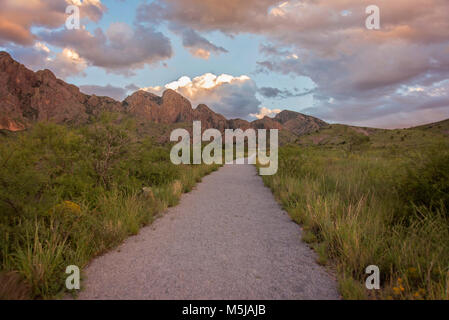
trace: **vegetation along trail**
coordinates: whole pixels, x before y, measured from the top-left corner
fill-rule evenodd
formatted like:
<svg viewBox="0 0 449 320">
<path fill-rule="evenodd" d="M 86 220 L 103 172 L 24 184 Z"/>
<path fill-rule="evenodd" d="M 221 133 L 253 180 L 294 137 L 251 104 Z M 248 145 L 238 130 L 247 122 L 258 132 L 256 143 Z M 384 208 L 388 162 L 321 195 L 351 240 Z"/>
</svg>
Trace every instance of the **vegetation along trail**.
<svg viewBox="0 0 449 320">
<path fill-rule="evenodd" d="M 254 166 L 228 164 L 206 177 L 191 193 L 183 195 L 179 205 L 168 210 L 163 217 L 141 230 L 139 234 L 128 239 L 116 249 L 92 261 L 85 271 L 79 299 L 338 299 L 337 283 L 316 261 L 315 253 L 301 241 L 301 230 L 278 205 L 269 189 L 265 187 Z"/>
</svg>

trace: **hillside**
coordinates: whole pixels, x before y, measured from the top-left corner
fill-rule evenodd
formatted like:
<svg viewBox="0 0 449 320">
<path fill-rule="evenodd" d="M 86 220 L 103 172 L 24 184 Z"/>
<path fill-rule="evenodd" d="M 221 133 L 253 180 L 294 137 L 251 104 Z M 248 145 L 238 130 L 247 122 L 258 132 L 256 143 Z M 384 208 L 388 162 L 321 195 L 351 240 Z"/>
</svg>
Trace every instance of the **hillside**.
<svg viewBox="0 0 449 320">
<path fill-rule="evenodd" d="M 170 125 L 184 123 L 188 128 L 194 120 L 202 120 L 202 129 L 215 128 L 221 131 L 240 128 L 244 130 L 249 128 L 262 129 L 278 129 L 289 132 L 282 135 L 288 137 L 287 141 L 294 141 L 293 136 L 310 132 L 327 124 L 316 118 L 291 111 L 284 111 L 274 118 L 266 118 L 250 122 L 240 119 L 227 119 L 202 103 L 194 109 L 189 100 L 171 89 L 167 90 L 160 96 L 140 90 L 127 97 L 124 101 L 120 102 L 108 97 L 101 97 L 82 93 L 79 88 L 56 78 L 54 74 L 49 70 L 33 72 L 15 60 L 6 52 L 0 52 L 0 130 L 19 131 L 26 129 L 36 122 L 52 122 L 60 124 L 80 124 L 88 122 L 92 117 L 99 114 L 103 111 L 113 111 L 135 116 L 139 123 L 154 127 L 152 123 Z"/>
<path fill-rule="evenodd" d="M 439 122 L 407 129 L 387 130 L 326 123 L 318 118 L 287 110 L 282 111 L 273 118 L 267 117 L 250 122 L 242 119 L 228 119 L 210 109 L 207 105 L 201 104 L 194 108 L 188 99 L 169 88 L 160 96 L 141 90 L 137 91 L 121 102 L 108 97 L 101 97 L 82 93 L 79 88 L 56 78 L 50 70 L 33 72 L 15 60 L 6 52 L 0 52 L 0 130 L 13 131 L 22 131 L 37 122 L 50 122 L 75 125 L 86 123 L 103 111 L 112 111 L 134 116 L 138 123 L 141 133 L 156 137 L 156 141 L 167 142 L 172 129 L 180 127 L 191 128 L 193 120 L 201 120 L 203 130 L 214 127 L 222 132 L 226 129 L 280 129 L 280 145 L 287 144 L 338 146 L 346 144 L 350 146 L 369 142 L 373 146 L 393 145 L 399 142 L 403 145 L 425 143 L 429 140 L 449 135 L 449 119 Z"/>
<path fill-rule="evenodd" d="M 367 146 L 374 148 L 399 147 L 413 149 L 417 147 L 424 146 L 434 143 L 440 140 L 442 141 L 447 140 L 448 135 L 445 130 L 444 124 L 449 123 L 449 119 L 441 122 L 413 128 L 391 130 L 352 126 L 337 124 L 328 125 L 317 130 L 300 136 L 295 142 L 300 145 L 305 146 L 321 146 L 331 148 L 344 146 L 350 149 L 354 147 Z"/>
<path fill-rule="evenodd" d="M 275 116 L 274 120 L 280 123 L 284 129 L 292 132 L 297 135 L 301 135 L 318 130 L 323 127 L 327 126 L 327 123 L 317 118 L 292 111 L 288 110 L 284 110 Z"/>
<path fill-rule="evenodd" d="M 449 119 L 447 119 L 442 121 L 434 123 L 424 125 L 411 128 L 412 129 L 430 132 L 435 133 L 439 133 L 444 135 L 449 136 Z"/>
</svg>

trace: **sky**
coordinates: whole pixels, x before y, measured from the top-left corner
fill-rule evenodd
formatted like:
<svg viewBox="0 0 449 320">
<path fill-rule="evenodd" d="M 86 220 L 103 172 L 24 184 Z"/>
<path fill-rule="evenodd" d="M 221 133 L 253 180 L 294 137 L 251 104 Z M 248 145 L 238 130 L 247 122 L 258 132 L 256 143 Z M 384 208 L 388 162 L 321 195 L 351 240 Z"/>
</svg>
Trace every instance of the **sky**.
<svg viewBox="0 0 449 320">
<path fill-rule="evenodd" d="M 9 52 L 14 58 L 33 70 L 50 69 L 60 78 L 76 85 L 87 94 L 106 95 L 120 100 L 140 89 L 161 95 L 164 90 L 173 89 L 187 97 L 195 108 L 201 102 L 228 118 L 243 118 L 249 120 L 273 115 L 285 109 L 316 116 L 328 122 L 384 128 L 402 128 L 449 118 L 449 0 L 281 0 L 134 0 L 0 0 L 0 49 Z M 80 29 L 68 29 L 66 9 L 71 4 L 80 9 Z M 372 14 L 365 9 L 374 4 L 379 8 L 380 28 L 374 31 L 366 27 L 366 21 Z"/>
</svg>

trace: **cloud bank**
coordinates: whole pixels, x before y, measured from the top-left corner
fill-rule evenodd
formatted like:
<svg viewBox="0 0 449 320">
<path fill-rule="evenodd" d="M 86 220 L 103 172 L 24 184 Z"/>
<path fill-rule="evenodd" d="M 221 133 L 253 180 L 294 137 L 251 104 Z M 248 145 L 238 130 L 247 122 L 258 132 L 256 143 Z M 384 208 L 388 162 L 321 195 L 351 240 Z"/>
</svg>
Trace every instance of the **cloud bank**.
<svg viewBox="0 0 449 320">
<path fill-rule="evenodd" d="M 167 21 L 201 32 L 220 31 L 229 35 L 248 33 L 266 36 L 267 45 L 260 49 L 262 56 L 258 62 L 258 72 L 276 73 L 293 76 L 307 76 L 317 85 L 314 94 L 316 106 L 308 111 L 332 121 L 347 122 L 366 121 L 389 115 L 393 119 L 401 114 L 418 110 L 434 110 L 436 116 L 441 108 L 449 108 L 446 95 L 437 99 L 428 92 L 422 92 L 418 99 L 402 92 L 403 88 L 418 86 L 431 90 L 447 91 L 447 82 L 441 82 L 449 77 L 449 2 L 445 0 L 376 0 L 381 12 L 381 30 L 373 31 L 365 28 L 366 7 L 374 3 L 367 0 L 293 0 L 287 1 L 265 0 L 230 1 L 210 0 L 206 6 L 202 0 L 158 0 L 142 7 L 159 9 L 154 15 L 155 19 Z M 393 121 L 387 125 L 395 125 Z"/>
<path fill-rule="evenodd" d="M 81 57 L 76 51 L 66 48 L 59 52 L 52 52 L 43 42 L 36 42 L 34 46 L 29 48 L 19 47 L 15 46 L 10 50 L 13 57 L 30 68 L 35 71 L 42 69 L 50 69 L 59 78 L 64 79 L 68 77 L 83 74 L 88 65 L 87 61 Z"/>
<path fill-rule="evenodd" d="M 261 107 L 258 113 L 254 114 L 250 114 L 250 116 L 258 119 L 262 119 L 267 116 L 269 117 L 273 117 L 282 111 L 279 109 L 270 109 L 265 107 Z"/>
<path fill-rule="evenodd" d="M 170 58 L 173 54 L 170 39 L 149 25 L 144 26 L 137 24 L 131 26 L 125 23 L 117 22 L 110 24 L 106 31 L 98 27 L 91 33 L 83 26 L 87 22 L 98 22 L 107 10 L 100 0 L 35 0 L 31 1 L 19 0 L 0 0 L 0 45 L 6 47 L 13 56 L 26 59 L 23 62 L 33 68 L 50 68 L 60 77 L 81 74 L 86 67 L 93 66 L 103 68 L 108 72 L 132 75 L 134 70 L 142 68 L 146 65 L 156 64 Z M 79 7 L 82 21 L 81 30 L 69 30 L 64 27 L 67 16 L 66 9 L 68 5 L 75 5 Z M 60 48 L 61 53 L 54 53 L 46 52 L 40 49 L 50 46 Z M 78 59 L 77 64 L 72 59 L 75 55 Z M 70 52 L 74 54 L 69 58 Z"/>
<path fill-rule="evenodd" d="M 257 113 L 259 110 L 260 101 L 256 98 L 257 88 L 253 80 L 249 77 L 245 75 L 235 77 L 230 75 L 224 74 L 218 76 L 210 73 L 207 73 L 192 79 L 186 76 L 182 77 L 178 80 L 161 86 L 147 87 L 142 89 L 160 95 L 167 89 L 171 89 L 176 91 L 190 100 L 194 106 L 202 103 L 206 104 L 212 109 L 228 118 L 247 118 L 250 113 Z"/>
<path fill-rule="evenodd" d="M 80 10 L 80 15 L 91 21 L 96 22 L 100 20 L 107 8 L 102 4 L 100 0 L 85 0 L 81 2 L 80 0 L 35 0 L 31 1 L 21 0 L 0 0 L 0 45 L 4 45 L 9 43 L 29 46 L 33 45 L 37 37 L 31 30 L 32 27 L 38 27 L 55 28 L 59 27 L 65 23 L 66 17 L 65 11 L 67 6 L 73 4 L 79 6 Z"/>
<path fill-rule="evenodd" d="M 105 33 L 100 27 L 96 29 L 93 34 L 84 29 L 76 30 L 60 30 L 48 32 L 41 32 L 39 35 L 42 40 L 54 46 L 71 48 L 77 52 L 93 66 L 101 67 L 110 72 L 126 74 L 132 74 L 133 70 L 142 68 L 146 64 L 153 64 L 172 57 L 172 50 L 170 41 L 166 36 L 150 27 L 142 26 L 136 26 L 133 28 L 125 23 L 116 22 L 111 24 Z"/>
<path fill-rule="evenodd" d="M 375 124 L 382 122 L 386 126 L 402 125 L 407 114 L 412 123 L 416 117 L 430 121 L 438 120 L 449 111 L 448 81 L 449 77 L 449 0 L 379 0 L 374 3 L 380 7 L 382 29 L 374 31 L 365 28 L 366 7 L 373 4 L 371 0 L 207 0 L 155 0 L 139 5 L 133 25 L 116 22 L 103 29 L 64 30 L 65 9 L 68 4 L 80 5 L 83 21 L 99 22 L 107 9 L 101 0 L 0 0 L 0 46 L 6 47 L 15 57 L 33 68 L 50 68 L 60 77 L 82 75 L 88 67 L 93 66 L 128 76 L 148 65 L 159 65 L 174 55 L 170 39 L 159 30 L 165 28 L 181 39 L 183 47 L 196 57 L 207 60 L 213 55 L 224 55 L 230 50 L 207 39 L 212 32 L 220 32 L 231 37 L 241 34 L 261 35 L 265 42 L 260 48 L 253 79 L 225 82 L 208 89 L 195 89 L 195 79 L 191 80 L 195 94 L 210 105 L 226 115 L 231 109 L 241 116 L 260 113 L 257 95 L 266 99 L 285 99 L 313 93 L 314 105 L 307 112 L 332 122 Z M 306 76 L 315 84 L 312 90 L 289 90 L 266 86 L 258 89 L 254 82 L 259 73 L 287 75 L 293 79 Z M 188 92 L 182 85 L 178 90 Z"/>
</svg>

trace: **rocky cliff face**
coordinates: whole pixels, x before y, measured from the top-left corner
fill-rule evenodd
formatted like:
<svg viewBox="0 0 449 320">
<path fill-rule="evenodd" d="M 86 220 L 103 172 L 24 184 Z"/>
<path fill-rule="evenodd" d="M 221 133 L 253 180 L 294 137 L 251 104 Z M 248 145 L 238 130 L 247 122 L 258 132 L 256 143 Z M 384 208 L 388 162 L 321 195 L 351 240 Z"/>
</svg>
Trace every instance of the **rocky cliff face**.
<svg viewBox="0 0 449 320">
<path fill-rule="evenodd" d="M 226 129 L 273 129 L 286 130 L 298 135 L 304 134 L 318 129 L 328 124 L 322 120 L 291 111 L 283 111 L 274 118 L 267 117 L 251 122 L 240 119 L 234 119 L 228 120 L 223 116 L 214 112 L 207 106 L 203 104 L 194 109 L 188 100 L 173 90 L 166 90 L 161 97 L 145 91 L 140 90 L 128 97 L 122 103 L 111 98 L 87 95 L 80 92 L 79 88 L 56 78 L 52 72 L 48 70 L 34 72 L 12 59 L 8 53 L 0 51 L 0 130 L 20 131 L 25 129 L 35 122 L 42 121 L 77 124 L 86 122 L 91 115 L 96 115 L 103 111 L 112 111 L 128 113 L 135 116 L 138 121 L 168 124 L 183 123 L 191 123 L 195 120 L 201 120 L 203 129 L 215 128 L 223 132 Z"/>
<path fill-rule="evenodd" d="M 185 98 L 171 89 L 165 91 L 161 97 L 155 95 L 151 93 L 141 90 L 136 92 L 124 100 L 123 104 L 125 111 L 144 121 L 149 121 L 159 123 L 171 124 L 176 123 L 190 123 L 195 120 L 201 120 L 203 129 L 215 128 L 221 131 L 228 128 L 227 119 L 223 116 L 214 112 L 204 104 L 199 105 L 196 109 L 193 109 L 191 103 Z"/>
<path fill-rule="evenodd" d="M 81 123 L 86 121 L 90 114 L 95 114 L 103 110 L 122 110 L 121 104 L 110 98 L 85 95 L 76 87 L 56 78 L 52 72 L 48 70 L 33 72 L 21 64 L 13 60 L 7 52 L 0 52 L 0 129 L 15 131 L 22 130 L 37 121 L 51 121 L 59 123 Z"/>
<path fill-rule="evenodd" d="M 123 103 L 126 111 L 137 116 L 138 118 L 158 123 L 165 123 L 169 124 L 181 122 L 185 122 L 190 123 L 194 120 L 201 120 L 203 129 L 215 128 L 223 132 L 226 129 L 239 129 L 246 130 L 250 128 L 259 129 L 272 129 L 285 130 L 295 134 L 300 135 L 315 131 L 327 125 L 327 123 L 317 118 L 292 111 L 283 111 L 274 118 L 266 117 L 250 122 L 240 119 L 232 119 L 228 120 L 223 116 L 212 111 L 208 106 L 201 104 L 195 109 L 192 109 L 190 102 L 179 94 L 172 90 L 166 90 L 161 97 L 145 91 L 138 91 L 126 99 Z"/>
<path fill-rule="evenodd" d="M 194 111 L 194 120 L 199 120 L 202 124 L 202 128 L 208 129 L 213 128 L 217 129 L 223 132 L 224 130 L 229 128 L 228 120 L 223 116 L 214 112 L 207 106 L 201 103 Z"/>
</svg>

